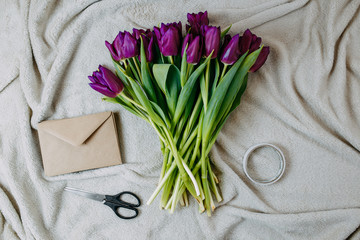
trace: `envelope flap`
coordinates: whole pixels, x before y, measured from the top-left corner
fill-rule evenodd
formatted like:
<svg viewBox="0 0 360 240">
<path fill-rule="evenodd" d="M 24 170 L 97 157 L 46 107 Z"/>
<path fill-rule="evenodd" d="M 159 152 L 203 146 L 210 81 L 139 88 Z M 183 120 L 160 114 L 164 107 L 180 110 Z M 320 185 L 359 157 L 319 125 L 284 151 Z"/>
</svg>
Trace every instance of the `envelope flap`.
<svg viewBox="0 0 360 240">
<path fill-rule="evenodd" d="M 102 112 L 104 113 L 93 114 L 74 118 L 55 120 L 44 121 L 38 124 L 39 130 L 45 131 L 50 134 L 60 139 L 73 145 L 78 146 L 85 142 L 112 114 L 112 112 Z"/>
</svg>

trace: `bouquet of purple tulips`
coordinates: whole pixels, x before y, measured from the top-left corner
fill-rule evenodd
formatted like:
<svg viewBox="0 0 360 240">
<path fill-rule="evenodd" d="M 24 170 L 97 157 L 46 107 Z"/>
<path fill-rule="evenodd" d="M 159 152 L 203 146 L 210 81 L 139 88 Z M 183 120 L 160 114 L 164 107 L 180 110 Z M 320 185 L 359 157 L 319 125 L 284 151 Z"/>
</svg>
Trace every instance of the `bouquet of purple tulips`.
<svg viewBox="0 0 360 240">
<path fill-rule="evenodd" d="M 160 139 L 161 149 L 164 158 L 158 186 L 146 204 L 151 204 L 162 189 L 160 208 L 168 209 L 173 212 L 178 203 L 182 205 L 188 205 L 188 192 L 198 201 L 200 213 L 206 210 L 209 216 L 215 208 L 213 197 L 214 195 L 218 202 L 222 201 L 218 186 L 219 181 L 213 170 L 213 166 L 209 157 L 209 153 L 229 115 L 240 103 L 240 99 L 246 88 L 248 73 L 257 71 L 265 62 L 269 53 L 269 47 L 261 46 L 261 39 L 247 30 L 241 36 L 237 34 L 232 37 L 227 34 L 231 26 L 222 32 L 220 27 L 210 26 L 206 10 L 205 13 L 187 14 L 189 24 L 186 25 L 186 34 L 183 39 L 181 22 L 177 23 L 161 24 L 161 27 L 154 27 L 153 30 L 134 29 L 132 34 L 126 31 L 118 34 L 112 43 L 104 42 L 109 50 L 112 58 L 116 73 L 102 66 L 89 77 L 91 87 L 106 96 L 104 100 L 119 104 L 132 113 L 148 122 L 156 131 Z"/>
</svg>

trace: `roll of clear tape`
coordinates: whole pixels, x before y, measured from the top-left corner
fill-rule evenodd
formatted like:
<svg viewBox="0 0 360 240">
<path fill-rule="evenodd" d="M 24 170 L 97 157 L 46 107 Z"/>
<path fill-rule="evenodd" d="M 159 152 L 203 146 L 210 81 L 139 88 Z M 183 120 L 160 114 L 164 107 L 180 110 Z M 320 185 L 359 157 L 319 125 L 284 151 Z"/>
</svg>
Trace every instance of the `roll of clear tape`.
<svg viewBox="0 0 360 240">
<path fill-rule="evenodd" d="M 283 152 L 276 146 L 272 144 L 268 143 L 262 143 L 251 146 L 248 150 L 247 150 L 243 158 L 243 168 L 246 175 L 253 183 L 261 185 L 268 185 L 272 184 L 276 182 L 283 176 L 285 169 L 286 165 L 286 161 Z M 278 171 L 276 175 L 273 177 L 269 179 L 260 180 L 252 177 L 250 175 L 248 172 L 248 163 L 250 155 L 257 149 L 261 148 L 265 148 L 263 147 L 268 147 L 272 148 L 276 151 L 279 156 L 280 162 L 280 166 Z"/>
</svg>

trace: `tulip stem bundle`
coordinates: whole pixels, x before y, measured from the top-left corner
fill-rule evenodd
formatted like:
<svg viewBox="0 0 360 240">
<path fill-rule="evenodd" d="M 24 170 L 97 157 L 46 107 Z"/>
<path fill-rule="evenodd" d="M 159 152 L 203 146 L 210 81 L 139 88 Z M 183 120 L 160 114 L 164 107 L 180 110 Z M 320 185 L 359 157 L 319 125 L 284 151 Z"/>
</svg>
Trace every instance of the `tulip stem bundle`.
<svg viewBox="0 0 360 240">
<path fill-rule="evenodd" d="M 154 26 L 154 31 L 134 29 L 133 34 L 120 32 L 112 44 L 105 42 L 111 54 L 116 71 L 116 75 L 109 70 L 101 66 L 90 78 L 90 87 L 107 96 L 104 100 L 120 104 L 127 110 L 151 124 L 159 137 L 163 161 L 159 181 L 155 190 L 146 203 L 151 204 L 162 190 L 162 195 L 160 201 L 160 209 L 168 209 L 172 214 L 178 204 L 189 206 L 189 193 L 193 196 L 199 205 L 199 212 L 206 212 L 210 216 L 215 207 L 213 196 L 218 202 L 222 201 L 219 186 L 219 180 L 213 170 L 214 167 L 209 157 L 209 153 L 229 115 L 240 103 L 240 99 L 246 88 L 248 73 L 256 71 L 263 65 L 269 53 L 269 48 L 260 46 L 262 40 L 248 30 L 241 36 L 238 34 L 231 38 L 227 33 L 229 28 L 221 33 L 220 27 L 208 26 L 207 12 L 195 14 L 188 14 L 187 34 L 181 43 L 182 35 L 181 23 L 162 24 L 160 28 Z"/>
</svg>

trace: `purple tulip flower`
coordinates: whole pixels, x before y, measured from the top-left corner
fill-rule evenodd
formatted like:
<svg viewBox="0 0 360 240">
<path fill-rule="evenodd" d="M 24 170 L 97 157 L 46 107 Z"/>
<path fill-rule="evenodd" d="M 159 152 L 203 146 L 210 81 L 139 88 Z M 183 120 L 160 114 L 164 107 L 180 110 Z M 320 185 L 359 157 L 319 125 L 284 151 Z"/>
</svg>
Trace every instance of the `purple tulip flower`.
<svg viewBox="0 0 360 240">
<path fill-rule="evenodd" d="M 121 48 L 124 40 L 124 33 L 120 32 L 119 33 L 114 40 L 112 44 L 111 44 L 107 41 L 105 41 L 105 44 L 106 46 L 109 50 L 112 56 L 115 61 L 119 61 L 124 58 L 121 52 Z"/>
<path fill-rule="evenodd" d="M 153 53 L 154 41 L 154 33 L 148 29 L 146 31 L 142 29 L 133 29 L 133 37 L 134 35 L 137 40 L 140 47 L 141 46 L 140 37 L 144 40 L 143 41 L 146 57 L 147 61 L 150 62 L 153 60 L 154 52 Z M 141 61 L 140 57 L 139 55 L 139 60 Z"/>
<path fill-rule="evenodd" d="M 109 50 L 114 60 L 119 61 L 123 59 L 131 58 L 139 55 L 139 46 L 135 37 L 128 32 L 126 31 L 124 32 L 119 32 L 119 33 L 112 44 L 106 41 L 105 44 L 106 46 Z"/>
<path fill-rule="evenodd" d="M 94 72 L 93 71 L 93 75 L 88 77 L 89 79 L 92 83 L 89 83 L 90 87 L 106 96 L 113 98 L 115 98 L 124 88 L 123 84 L 119 78 L 110 70 L 100 65 L 99 66 L 99 70 Z"/>
<path fill-rule="evenodd" d="M 166 25 L 162 23 L 160 27 L 162 28 L 154 27 L 154 32 L 156 36 L 159 48 L 161 52 L 164 56 L 174 56 L 178 54 L 181 43 L 182 29 L 182 27 L 181 22 L 177 23 L 173 22 L 175 23 L 166 24 Z"/>
<path fill-rule="evenodd" d="M 261 43 L 261 38 L 256 36 L 254 33 L 253 35 L 249 29 L 247 29 L 241 38 L 240 45 L 240 49 L 241 55 L 245 53 L 245 52 L 249 50 L 249 54 L 253 52 L 259 48 Z"/>
<path fill-rule="evenodd" d="M 249 54 L 255 51 L 260 48 L 261 42 L 261 38 L 256 36 L 256 35 L 251 33 L 251 32 L 248 28 L 242 36 L 236 35 L 227 43 L 229 37 L 225 36 L 223 47 L 223 49 L 220 60 L 225 64 L 231 65 L 235 63 L 239 57 L 248 51 L 248 55 Z M 270 51 L 269 47 L 263 47 L 263 48 L 258 57 L 256 61 L 252 67 L 249 71 L 254 72 L 258 70 L 265 62 Z"/>
<path fill-rule="evenodd" d="M 207 57 L 212 53 L 210 52 L 214 51 L 212 56 L 211 58 L 213 59 L 217 57 L 219 50 L 220 47 L 221 33 L 220 27 L 216 27 L 205 25 L 204 24 L 201 28 L 203 37 L 204 35 L 205 49 L 205 57 Z"/>
<path fill-rule="evenodd" d="M 208 15 L 207 11 L 204 12 L 200 12 L 196 14 L 194 13 L 190 14 L 190 13 L 187 14 L 187 18 L 190 25 L 186 25 L 186 31 L 188 32 L 190 28 L 191 33 L 196 34 L 200 34 L 202 24 L 203 25 L 208 25 L 209 23 Z"/>
<path fill-rule="evenodd" d="M 240 55 L 244 54 L 247 51 L 249 51 L 249 54 L 255 51 L 260 48 L 261 42 L 261 38 L 256 36 L 256 35 L 251 33 L 251 32 L 248 28 L 244 33 L 241 39 L 240 44 Z M 252 67 L 250 68 L 249 72 L 254 72 L 258 70 L 265 62 L 270 52 L 270 50 L 268 46 L 267 47 L 263 47 L 256 61 Z"/>
<path fill-rule="evenodd" d="M 239 48 L 240 37 L 238 33 L 237 35 L 233 36 L 226 46 L 224 45 L 222 46 L 225 46 L 223 51 L 220 58 L 221 62 L 225 63 L 223 64 L 233 65 L 238 59 L 240 55 L 240 46 Z"/>
<path fill-rule="evenodd" d="M 199 35 L 197 36 L 190 33 L 185 37 L 185 38 L 183 42 L 182 51 L 182 56 L 183 54 L 183 53 L 187 44 L 188 44 L 188 47 L 186 51 L 187 58 L 187 62 L 191 64 L 195 64 L 199 63 L 200 60 L 202 55 L 203 43 L 202 37 Z"/>
<path fill-rule="evenodd" d="M 135 37 L 129 33 L 130 32 L 125 31 L 124 41 L 121 50 L 124 57 L 125 58 L 131 58 L 139 55 L 139 46 Z"/>
<path fill-rule="evenodd" d="M 223 52 L 224 49 L 228 44 L 232 38 L 230 35 L 231 34 L 226 34 L 223 39 L 223 41 L 222 45 L 220 49 L 220 52 Z"/>
<path fill-rule="evenodd" d="M 265 47 L 263 47 L 256 61 L 252 67 L 250 68 L 249 72 L 255 72 L 264 64 L 267 59 L 268 56 L 270 52 L 270 48 L 267 46 Z"/>
</svg>

